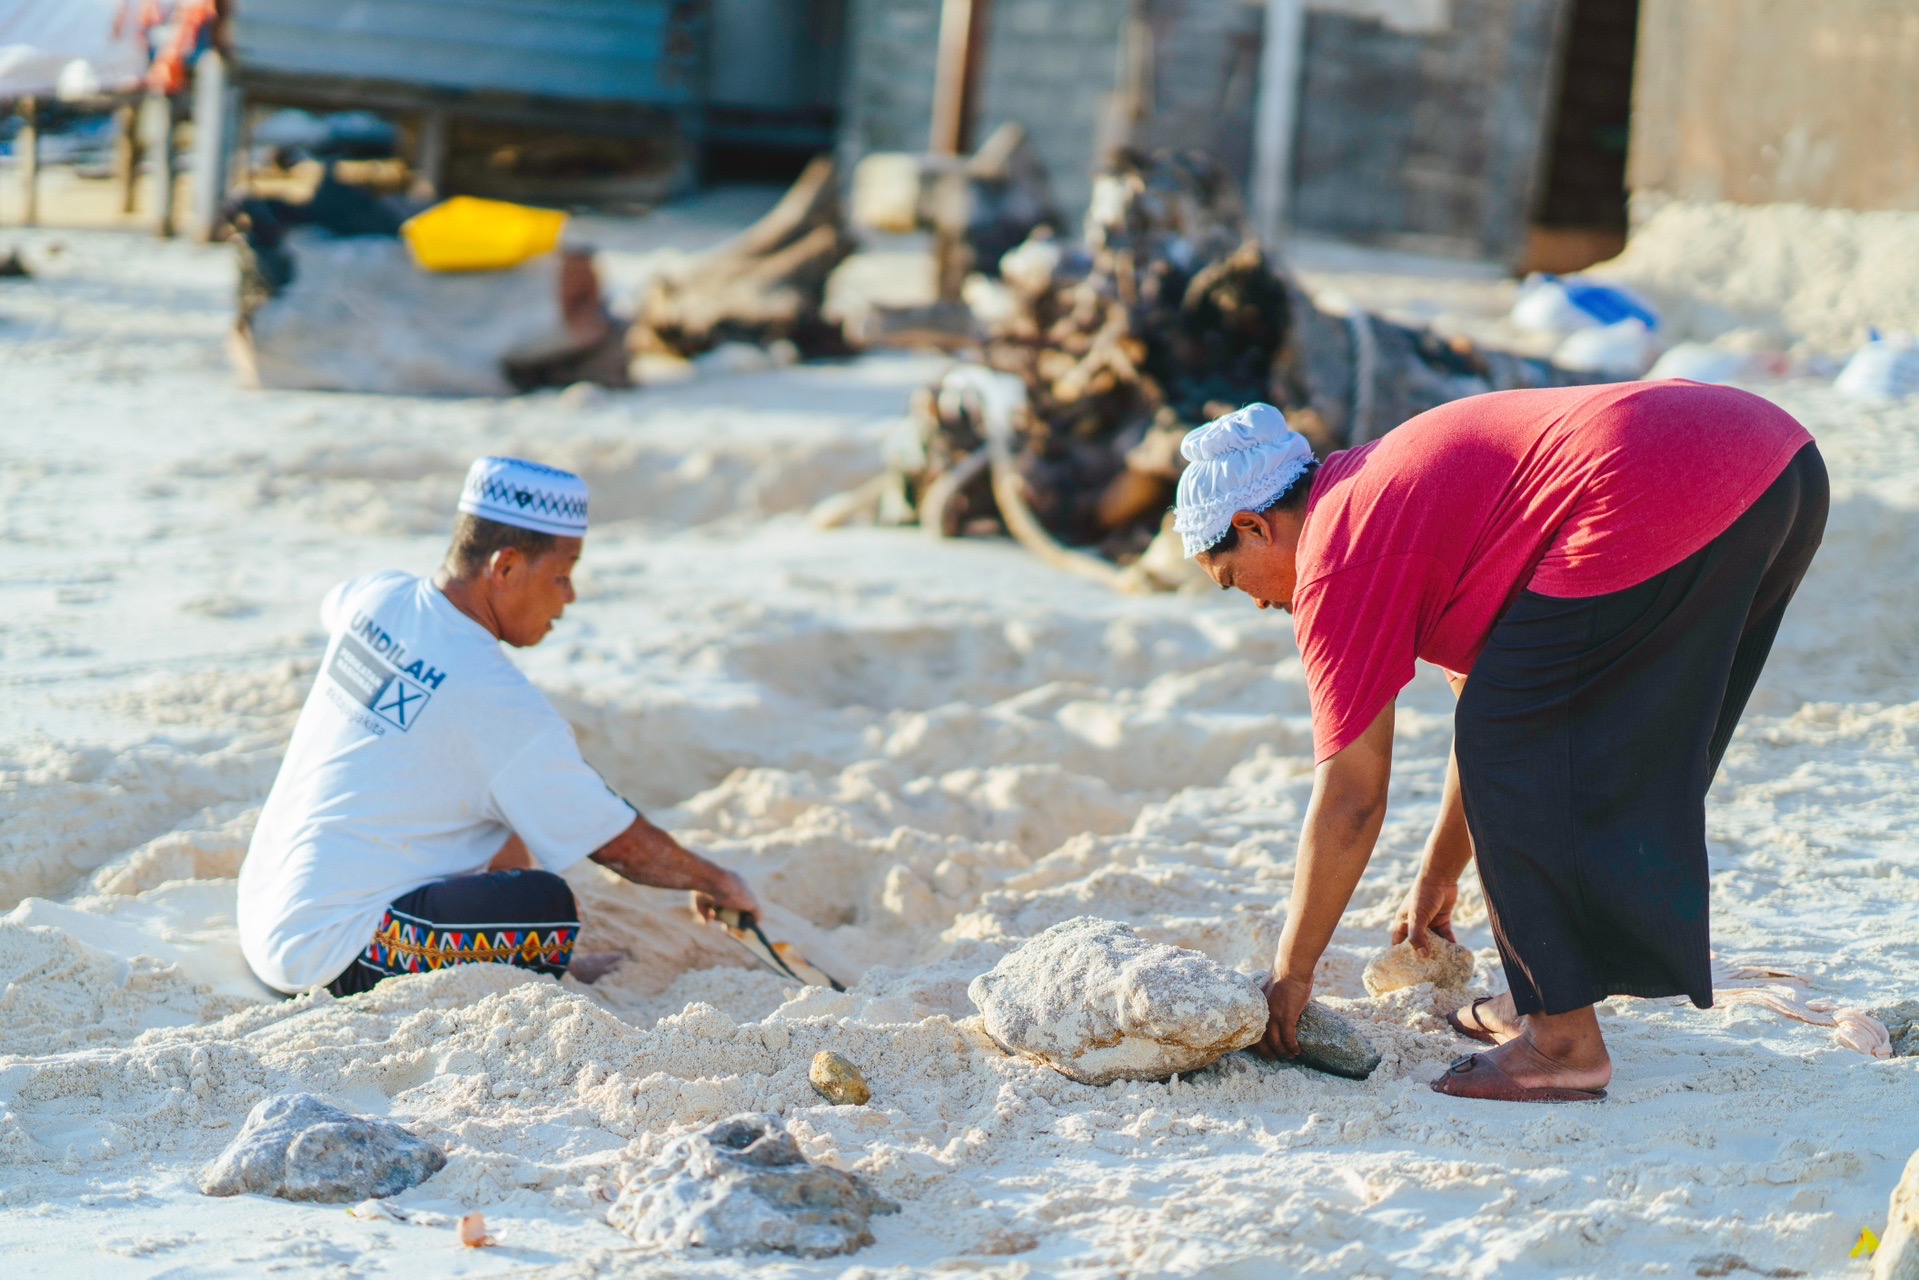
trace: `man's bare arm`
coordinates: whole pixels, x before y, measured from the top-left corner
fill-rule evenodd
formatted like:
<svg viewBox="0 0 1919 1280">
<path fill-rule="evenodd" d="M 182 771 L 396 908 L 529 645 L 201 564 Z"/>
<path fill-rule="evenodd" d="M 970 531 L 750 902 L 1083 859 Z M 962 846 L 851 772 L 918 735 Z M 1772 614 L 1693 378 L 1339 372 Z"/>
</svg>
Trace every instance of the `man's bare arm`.
<svg viewBox="0 0 1919 1280">
<path fill-rule="evenodd" d="M 1449 756 L 1438 815 L 1423 854 L 1417 878 L 1397 912 L 1390 939 L 1395 944 L 1407 939 L 1422 956 L 1429 951 L 1428 932 L 1456 942 L 1451 923 L 1457 900 L 1459 880 L 1476 855 L 1465 815 L 1455 746 Z M 1457 677 L 1450 680 L 1456 696 L 1463 694 L 1466 677 Z"/>
<path fill-rule="evenodd" d="M 753 914 L 760 910 L 757 900 L 740 876 L 684 848 L 669 834 L 638 815 L 628 828 L 591 855 L 592 859 L 632 882 L 653 887 L 692 890 L 696 909 L 710 920 L 716 908 L 729 908 Z"/>
<path fill-rule="evenodd" d="M 1319 766 L 1300 841 L 1289 911 L 1267 986 L 1270 1021 L 1264 1037 L 1254 1048 L 1265 1056 L 1297 1056 L 1296 1022 L 1311 994 L 1314 969 L 1334 933 L 1370 857 L 1383 824 L 1391 767 L 1394 709 L 1390 702 L 1356 741 Z"/>
</svg>

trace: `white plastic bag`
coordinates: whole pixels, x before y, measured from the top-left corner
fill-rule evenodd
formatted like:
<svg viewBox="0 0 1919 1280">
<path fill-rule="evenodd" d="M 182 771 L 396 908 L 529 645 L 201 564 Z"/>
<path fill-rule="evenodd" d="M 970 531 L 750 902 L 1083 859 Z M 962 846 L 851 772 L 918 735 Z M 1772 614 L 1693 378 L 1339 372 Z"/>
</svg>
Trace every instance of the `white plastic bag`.
<svg viewBox="0 0 1919 1280">
<path fill-rule="evenodd" d="M 1639 379 L 1654 363 L 1660 354 L 1659 345 L 1644 323 L 1634 317 L 1610 325 L 1580 330 L 1569 335 L 1554 352 L 1553 363 L 1564 369 L 1619 380 Z"/>
<path fill-rule="evenodd" d="M 387 237 L 332 238 L 302 227 L 288 234 L 286 245 L 296 264 L 292 283 L 252 314 L 233 349 L 244 381 L 265 388 L 472 396 L 513 394 L 504 368 L 509 360 L 530 361 L 564 352 L 577 344 L 565 323 L 560 290 L 561 254 L 549 253 L 510 270 L 447 274 L 418 270 L 400 239 Z"/>
<path fill-rule="evenodd" d="M 1683 379 L 1701 383 L 1723 385 L 1753 377 L 1756 371 L 1754 358 L 1748 353 L 1727 350 L 1698 343 L 1682 343 L 1663 353 L 1645 376 L 1648 380 Z"/>
<path fill-rule="evenodd" d="M 1872 403 L 1891 403 L 1919 393 L 1919 344 L 1908 334 L 1899 333 L 1882 336 L 1875 331 L 1869 341 L 1850 358 L 1835 380 L 1835 390 L 1851 399 Z"/>
<path fill-rule="evenodd" d="M 1530 331 L 1563 334 L 1610 326 L 1629 319 L 1639 321 L 1649 333 L 1659 328 L 1659 316 L 1649 304 L 1623 288 L 1575 276 L 1561 277 L 1537 272 L 1526 280 L 1508 318 L 1514 325 Z"/>
</svg>

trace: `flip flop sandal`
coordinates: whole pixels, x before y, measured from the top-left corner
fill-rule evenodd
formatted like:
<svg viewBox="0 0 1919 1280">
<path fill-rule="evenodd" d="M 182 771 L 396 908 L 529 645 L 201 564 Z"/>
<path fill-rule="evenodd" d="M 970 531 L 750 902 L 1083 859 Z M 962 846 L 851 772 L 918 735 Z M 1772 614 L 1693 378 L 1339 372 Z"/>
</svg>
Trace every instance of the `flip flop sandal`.
<svg viewBox="0 0 1919 1280">
<path fill-rule="evenodd" d="M 1454 1097 L 1515 1102 L 1556 1103 L 1600 1100 L 1608 1096 L 1605 1089 L 1588 1090 L 1564 1087 L 1530 1087 L 1521 1085 L 1496 1064 L 1480 1054 L 1469 1054 L 1455 1060 L 1444 1074 L 1432 1082 L 1431 1087 L 1435 1092 Z"/>
<path fill-rule="evenodd" d="M 1460 1011 L 1456 1010 L 1446 1016 L 1446 1023 L 1460 1035 L 1472 1040 L 1490 1045 L 1497 1045 L 1498 1042 L 1491 1032 L 1485 1028 L 1477 1013 L 1478 1007 L 1497 997 L 1481 997 L 1473 1000 L 1466 1008 L 1473 1020 L 1473 1025 L 1469 1026 L 1460 1016 Z"/>
</svg>

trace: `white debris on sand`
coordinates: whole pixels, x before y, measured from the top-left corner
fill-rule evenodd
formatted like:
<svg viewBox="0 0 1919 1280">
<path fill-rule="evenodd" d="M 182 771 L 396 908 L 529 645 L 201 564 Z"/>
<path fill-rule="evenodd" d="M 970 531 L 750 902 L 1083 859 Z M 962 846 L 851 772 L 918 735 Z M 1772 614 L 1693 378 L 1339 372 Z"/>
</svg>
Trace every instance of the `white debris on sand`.
<svg viewBox="0 0 1919 1280">
<path fill-rule="evenodd" d="M 1266 1003 L 1254 982 L 1198 952 L 1147 941 L 1125 923 L 1078 916 L 1054 926 L 1022 944 L 970 984 L 967 996 L 982 1013 L 984 1030 L 1003 1048 L 1037 1060 L 1084 1084 L 1105 1085 L 1118 1080 L 1159 1080 L 1210 1065 L 1225 1054 L 1249 1046 L 1262 1035 L 1268 1018 Z"/>
<path fill-rule="evenodd" d="M 1451 694 L 1428 672 L 1402 697 L 1386 831 L 1317 981 L 1384 1059 L 1363 1084 L 1229 1057 L 1176 1081 L 1081 1085 L 993 1046 L 964 993 L 1016 945 L 1073 916 L 1098 915 L 1244 971 L 1271 959 L 1312 774 L 1305 691 L 1286 620 L 1229 597 L 1121 598 L 1046 570 L 1008 543 L 934 543 L 915 531 L 813 531 L 803 512 L 869 471 L 927 361 L 883 360 L 707 379 L 568 405 L 550 393 L 502 403 L 239 391 L 220 352 L 233 292 L 226 253 L 132 237 L 20 234 L 35 276 L 0 289 L 0 521 L 9 549 L 0 600 L 0 1042 L 0 1254 L 24 1274 L 345 1275 L 570 1274 L 747 1276 L 767 1263 L 644 1253 L 605 1220 L 609 1203 L 676 1138 L 740 1111 L 777 1114 L 809 1160 L 858 1173 L 901 1208 L 852 1259 L 777 1262 L 773 1275 L 1141 1275 L 1689 1275 L 1701 1257 L 1840 1276 L 1862 1225 L 1878 1223 L 1919 1135 L 1919 1058 L 1868 1059 L 1760 1008 L 1612 999 L 1600 1007 L 1617 1072 L 1607 1102 L 1579 1109 L 1467 1104 L 1426 1087 L 1468 1043 L 1446 1032 L 1430 987 L 1366 998 L 1360 978 L 1412 876 L 1444 777 Z M 581 946 L 634 957 L 591 988 L 490 966 L 394 980 L 361 997 L 276 1000 L 248 983 L 232 933 L 232 875 L 318 653 L 317 601 L 333 581 L 378 567 L 431 568 L 466 461 L 493 450 L 583 467 L 596 492 L 578 604 L 525 662 L 615 786 L 791 913 L 789 939 L 854 989 L 797 991 L 685 916 L 678 896 L 625 889 L 591 866 L 575 875 L 590 925 Z M 1919 523 L 1919 406 L 1857 408 L 1812 382 L 1770 391 L 1817 433 L 1835 478 L 1832 528 L 1717 784 L 1709 817 L 1715 946 L 1724 962 L 1781 965 L 1841 1006 L 1878 1007 L 1919 996 L 1919 632 L 1912 550 Z M 368 1217 L 259 1197 L 202 1198 L 191 1181 L 260 1099 L 299 1089 L 405 1126 L 447 1152 L 447 1167 Z M 867 1107 L 829 1106 L 808 1082 L 810 1059 L 828 1048 L 859 1064 L 874 1092 Z M 1469 880 L 1454 925 L 1489 973 L 1496 969 L 1482 900 Z M 503 1244 L 463 1251 L 449 1228 L 480 1211 Z"/>
</svg>

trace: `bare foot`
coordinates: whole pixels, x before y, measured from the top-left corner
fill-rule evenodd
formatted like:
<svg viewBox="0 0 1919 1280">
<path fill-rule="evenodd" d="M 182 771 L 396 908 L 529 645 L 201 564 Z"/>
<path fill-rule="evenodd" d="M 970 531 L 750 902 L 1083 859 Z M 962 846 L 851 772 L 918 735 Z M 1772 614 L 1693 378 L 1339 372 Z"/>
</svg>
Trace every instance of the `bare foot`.
<svg viewBox="0 0 1919 1280">
<path fill-rule="evenodd" d="M 1459 1059 L 1433 1086 L 1437 1091 L 1455 1096 L 1523 1101 L 1561 1102 L 1600 1097 L 1610 1081 L 1611 1066 L 1593 1007 L 1589 1006 L 1562 1014 L 1526 1016 L 1522 1034 L 1489 1051 Z"/>
<path fill-rule="evenodd" d="M 1543 1053 L 1531 1034 L 1524 1034 L 1480 1055 L 1522 1087 L 1530 1089 L 1562 1088 L 1584 1090 L 1602 1090 L 1610 1083 L 1611 1067 L 1609 1058 L 1601 1043 L 1596 1052 L 1579 1052 L 1563 1057 Z"/>
<path fill-rule="evenodd" d="M 574 954 L 566 972 L 584 985 L 594 983 L 623 964 L 627 958 L 622 952 L 587 952 Z"/>
</svg>

